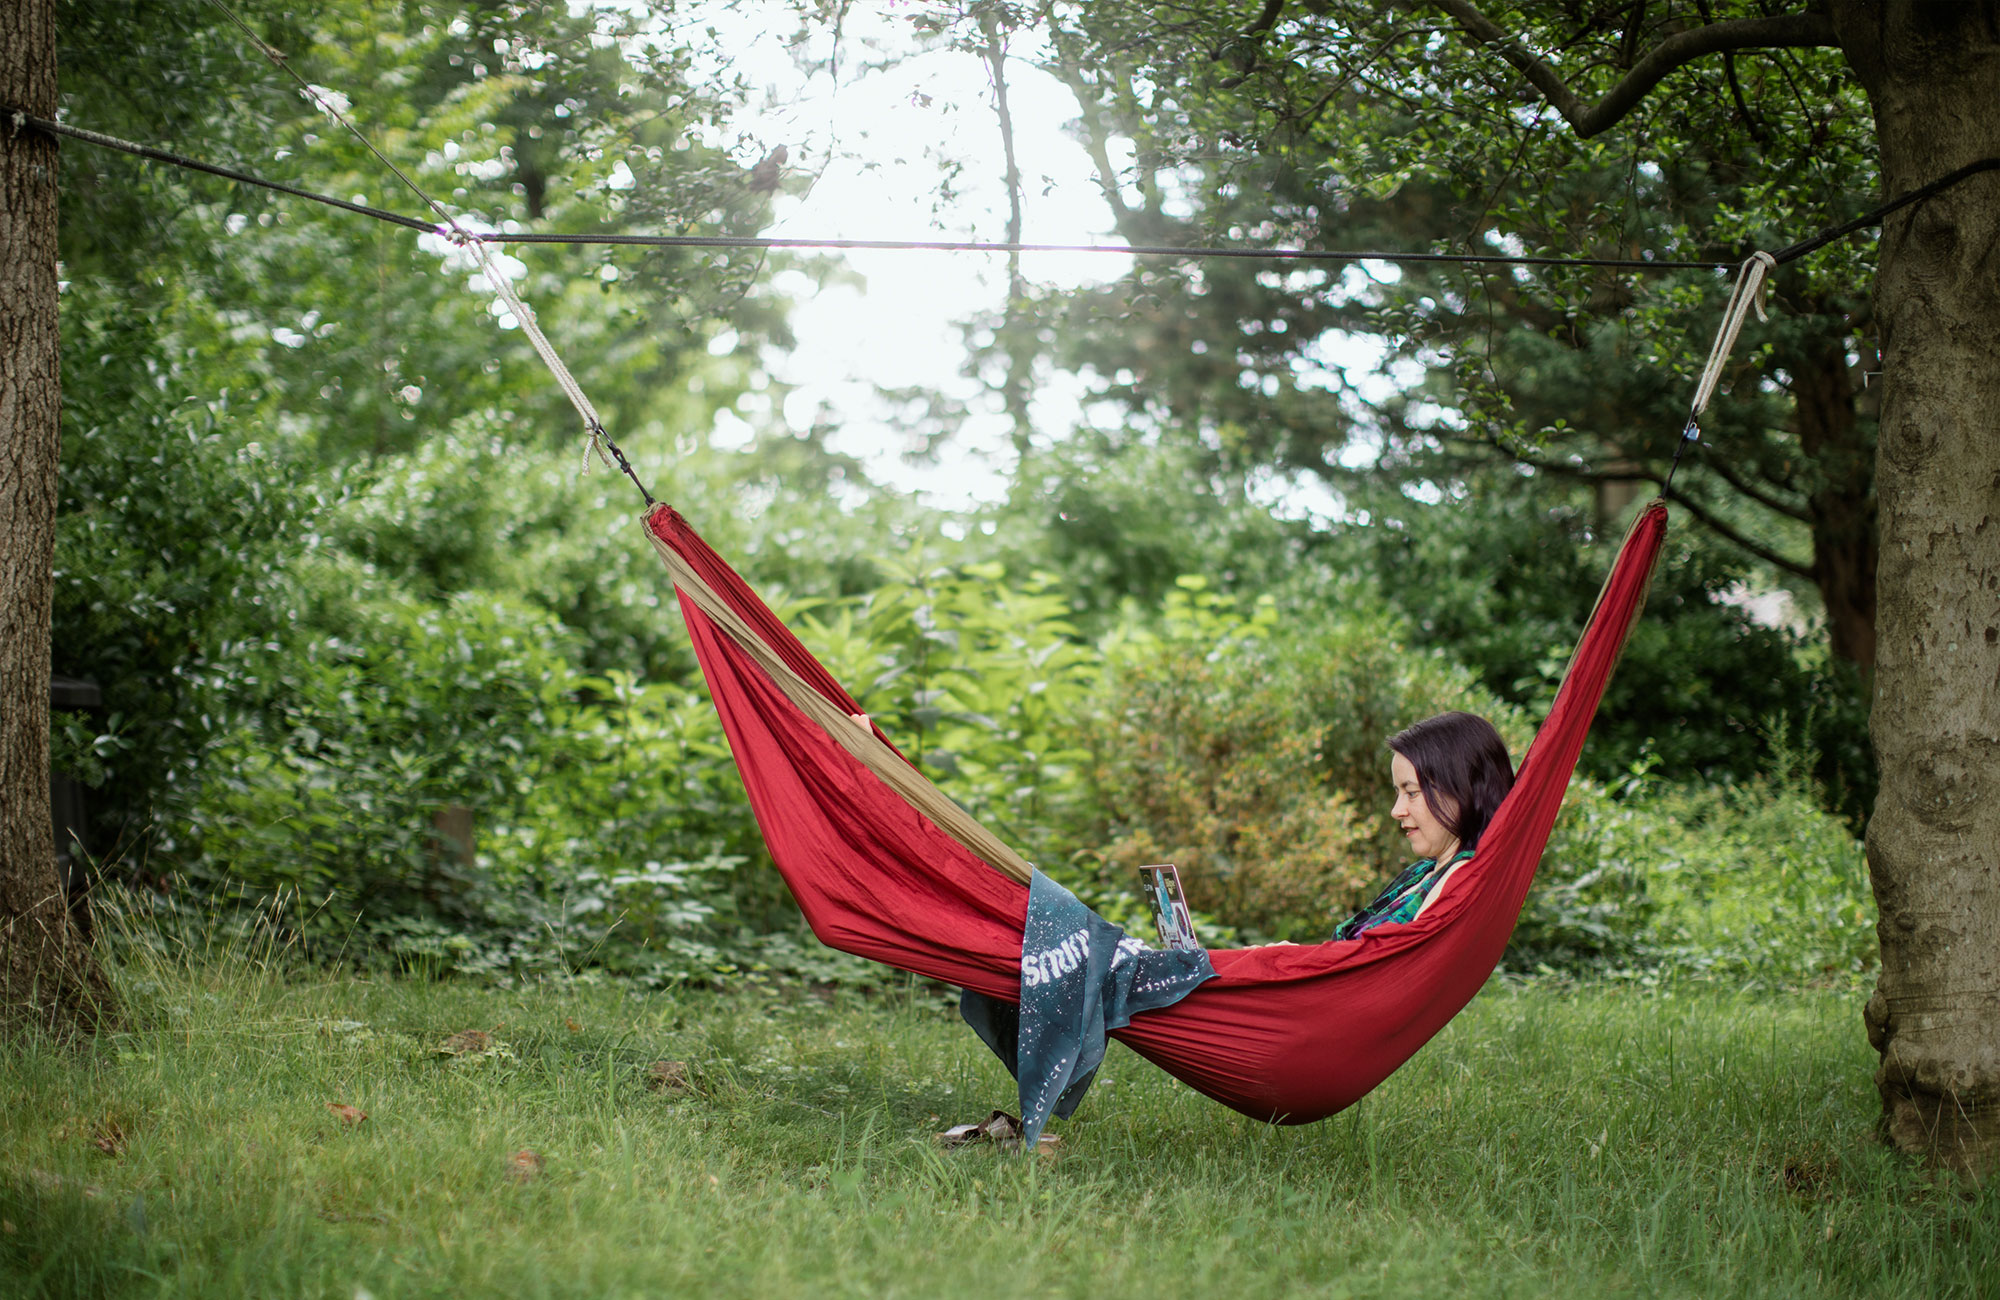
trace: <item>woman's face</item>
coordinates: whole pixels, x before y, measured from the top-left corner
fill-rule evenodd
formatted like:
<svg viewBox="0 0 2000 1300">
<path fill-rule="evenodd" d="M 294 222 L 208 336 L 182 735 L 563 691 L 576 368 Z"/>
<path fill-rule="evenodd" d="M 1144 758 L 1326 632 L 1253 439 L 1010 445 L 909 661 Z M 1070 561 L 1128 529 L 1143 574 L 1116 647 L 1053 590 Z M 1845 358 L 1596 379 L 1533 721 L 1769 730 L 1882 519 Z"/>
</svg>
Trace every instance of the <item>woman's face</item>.
<svg viewBox="0 0 2000 1300">
<path fill-rule="evenodd" d="M 1402 754 L 1392 754 L 1392 777 L 1397 795 L 1391 814 L 1406 836 L 1416 857 L 1443 860 L 1457 850 L 1458 838 L 1445 828 L 1423 794 L 1415 767 Z"/>
</svg>

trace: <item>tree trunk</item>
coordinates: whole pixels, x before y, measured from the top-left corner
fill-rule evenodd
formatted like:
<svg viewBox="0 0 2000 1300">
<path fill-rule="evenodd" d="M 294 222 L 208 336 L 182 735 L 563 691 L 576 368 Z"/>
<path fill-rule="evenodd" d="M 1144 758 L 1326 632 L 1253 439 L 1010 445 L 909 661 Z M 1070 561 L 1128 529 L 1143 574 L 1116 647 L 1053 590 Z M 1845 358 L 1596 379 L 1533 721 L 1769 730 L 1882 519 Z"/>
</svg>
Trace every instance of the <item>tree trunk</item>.
<svg viewBox="0 0 2000 1300">
<path fill-rule="evenodd" d="M 1037 347 L 1034 322 L 1027 310 L 1027 287 L 1022 272 L 1021 253 L 1009 252 L 1007 266 L 1007 301 L 998 340 L 1006 369 L 999 387 L 1012 430 L 1012 438 L 1018 458 L 1024 463 L 1032 449 L 1030 385 Z M 994 89 L 996 113 L 1002 141 L 1010 211 L 1004 241 L 1017 245 L 1023 238 L 1022 181 L 1015 150 L 1015 137 L 1006 76 L 1006 50 L 998 12 L 988 8 L 979 14 L 984 43 L 983 53 Z"/>
<path fill-rule="evenodd" d="M 1858 414 L 1844 346 L 1840 341 L 1818 339 L 1809 354 L 1788 365 L 1792 373 L 1796 426 L 1801 449 L 1819 477 L 1808 499 L 1813 549 L 1813 578 L 1826 608 L 1830 648 L 1836 657 L 1869 672 L 1875 665 L 1878 561 L 1877 508 L 1871 447 Z"/>
<path fill-rule="evenodd" d="M 1876 462 L 1881 544 L 1876 686 L 1871 725 L 1883 781 L 1867 839 L 1870 874 L 1879 910 L 1882 971 L 1865 1020 L 1882 1062 L 1876 1076 L 1887 1134 L 1896 1145 L 1976 1173 L 2000 1168 L 2000 176 L 1989 172 L 1889 218 L 1882 231 L 1876 296 L 1885 383 Z M 1872 99 L 1886 193 L 1904 192 L 1979 158 L 2000 156 L 2000 5 L 1841 0 L 1832 10 L 1844 50 Z"/>
<path fill-rule="evenodd" d="M 52 567 L 59 437 L 57 249 L 57 149 L 52 137 L 0 121 L 0 982 L 0 1025 L 35 1020 L 61 1033 L 93 1027 L 107 1006 L 105 987 L 87 946 L 72 924 L 57 874 L 50 811 L 49 758 L 49 698 Z M 15 0 L 0 23 L 0 100 L 47 119 L 56 116 L 55 20 L 53 0 Z"/>
</svg>

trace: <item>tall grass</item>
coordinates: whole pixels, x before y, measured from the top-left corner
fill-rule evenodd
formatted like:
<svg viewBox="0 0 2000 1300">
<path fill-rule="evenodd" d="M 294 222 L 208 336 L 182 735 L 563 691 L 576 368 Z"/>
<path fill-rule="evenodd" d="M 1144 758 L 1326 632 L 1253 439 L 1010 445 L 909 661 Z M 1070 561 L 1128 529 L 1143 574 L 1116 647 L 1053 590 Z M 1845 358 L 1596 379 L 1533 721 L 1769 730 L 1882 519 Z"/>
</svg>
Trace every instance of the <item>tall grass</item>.
<svg viewBox="0 0 2000 1300">
<path fill-rule="evenodd" d="M 28 1040 L 0 1055 L 0 1293 L 11 1296 L 913 1295 L 1989 1295 L 2000 1286 L 2000 1197 L 1929 1176 L 1874 1143 L 1871 1063 L 1854 996 L 1817 991 L 1768 996 L 1496 983 L 1413 1062 L 1358 1107 L 1318 1126 L 1272 1129 L 1203 1100 L 1119 1047 L 1053 1159 L 937 1148 L 933 1132 L 1011 1101 L 1012 1082 L 924 985 L 875 998 L 625 991 L 578 981 L 516 989 L 302 974 L 241 948 L 195 955 L 129 948 L 120 979 L 132 1021 L 84 1051 Z M 650 1062 L 687 1061 L 693 1090 L 649 1090 Z M 439 1046 L 467 1028 L 491 1033 L 490 1051 L 447 1056 Z M 368 1113 L 350 1126 L 329 1102 Z"/>
</svg>

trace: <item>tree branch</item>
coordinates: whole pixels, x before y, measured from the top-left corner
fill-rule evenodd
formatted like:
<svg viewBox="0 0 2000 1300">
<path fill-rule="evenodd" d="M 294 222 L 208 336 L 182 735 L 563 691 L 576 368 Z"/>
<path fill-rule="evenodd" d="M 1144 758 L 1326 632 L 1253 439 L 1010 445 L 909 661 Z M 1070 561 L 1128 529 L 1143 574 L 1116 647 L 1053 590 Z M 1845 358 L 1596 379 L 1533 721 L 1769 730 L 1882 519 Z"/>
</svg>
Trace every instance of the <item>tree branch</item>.
<svg viewBox="0 0 2000 1300">
<path fill-rule="evenodd" d="M 1662 494 L 1669 500 L 1685 507 L 1696 520 L 1725 540 L 1774 567 L 1809 581 L 1816 580 L 1812 565 L 1803 564 L 1782 555 L 1752 540 L 1720 519 L 1700 504 L 1678 490 L 1669 489 Z"/>
<path fill-rule="evenodd" d="M 1252 41 L 1258 40 L 1273 27 L 1284 6 L 1285 0 L 1266 0 L 1258 19 L 1241 33 L 1241 39 Z"/>
<path fill-rule="evenodd" d="M 1246 82 L 1255 70 L 1263 38 L 1275 24 L 1285 4 L 1285 0 L 1266 0 L 1262 11 L 1257 19 L 1236 38 L 1244 50 L 1239 74 L 1220 83 L 1222 90 L 1234 89 Z"/>
<path fill-rule="evenodd" d="M 1738 492 L 1781 515 L 1809 524 L 1814 521 L 1810 510 L 1771 495 L 1738 473 L 1721 457 L 1712 455 L 1704 458 L 1704 465 Z"/>
<path fill-rule="evenodd" d="M 1686 508 L 1692 517 L 1720 537 L 1773 567 L 1807 580 L 1814 580 L 1813 567 L 1788 558 L 1753 540 L 1680 491 L 1669 488 L 1662 493 L 1668 500 Z M 1656 471 L 1641 468 L 1625 472 L 1604 472 L 1556 461 L 1545 461 L 1525 456 L 1518 447 L 1504 446 L 1498 441 L 1489 439 L 1487 444 L 1536 470 L 1591 484 L 1642 481 L 1664 484 L 1664 476 Z"/>
<path fill-rule="evenodd" d="M 1587 138 L 1607 130 L 1637 106 L 1658 82 L 1677 68 L 1711 54 L 1744 49 L 1839 46 L 1832 21 L 1822 14 L 1810 13 L 1732 19 L 1676 33 L 1656 43 L 1596 105 L 1587 104 L 1550 65 L 1512 37 L 1467 0 L 1429 0 L 1437 8 L 1449 14 L 1465 32 L 1515 67 L 1568 122 L 1579 138 Z M 1421 0 L 1401 0 L 1409 8 Z"/>
<path fill-rule="evenodd" d="M 1122 193 L 1117 171 L 1109 157 L 1109 129 L 1105 126 L 1096 88 L 1086 83 L 1080 70 L 1059 52 L 1053 70 L 1070 89 L 1078 105 L 1086 150 L 1091 160 L 1101 192 L 1112 214 L 1114 226 L 1123 233 L 1130 214 Z"/>
</svg>

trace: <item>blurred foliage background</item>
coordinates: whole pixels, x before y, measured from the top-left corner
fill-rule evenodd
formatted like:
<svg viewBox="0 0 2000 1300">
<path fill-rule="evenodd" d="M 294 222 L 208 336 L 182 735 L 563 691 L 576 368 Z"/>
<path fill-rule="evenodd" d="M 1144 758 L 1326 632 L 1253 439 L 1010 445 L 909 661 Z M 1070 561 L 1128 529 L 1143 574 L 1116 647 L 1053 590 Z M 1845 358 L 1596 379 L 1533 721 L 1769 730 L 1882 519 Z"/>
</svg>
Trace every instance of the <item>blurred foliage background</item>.
<svg viewBox="0 0 2000 1300">
<path fill-rule="evenodd" d="M 1120 415 L 1023 444 L 1008 501 L 952 515 L 878 489 L 857 465 L 752 403 L 752 443 L 718 450 L 702 432 L 770 379 L 760 358 L 790 342 L 772 270 L 834 271 L 801 256 L 536 248 L 517 281 L 661 499 L 677 502 L 944 789 L 1113 918 L 1138 924 L 1133 865 L 1177 861 L 1217 942 L 1319 938 L 1401 864 L 1387 824 L 1386 734 L 1449 707 L 1493 717 L 1518 755 L 1547 704 L 1632 505 L 1609 485 L 1655 482 L 1662 449 L 1606 430 L 1672 434 L 1704 301 L 1690 279 L 1450 284 L 1441 275 L 1363 282 L 1229 264 L 1143 269 L 1102 289 L 1060 296 L 1025 285 L 967 362 L 1006 400 L 1019 365 L 1065 368 Z M 444 246 L 116 155 L 67 147 L 63 175 L 64 430 L 54 670 L 102 684 L 105 708 L 57 715 L 56 764 L 91 787 L 90 866 L 107 886 L 153 892 L 164 926 L 276 913 L 318 958 L 488 980 L 581 971 L 657 984 L 782 976 L 866 982 L 876 973 L 814 945 L 771 867 L 625 482 L 576 474 L 574 419 L 536 360 Z M 1872 432 L 1865 401 L 1816 444 L 1798 416 L 1812 360 L 1849 352 L 1863 313 L 1811 265 L 1780 285 L 1792 322 L 1755 342 L 1785 377 L 1737 409 L 1748 491 L 1699 474 L 1508 956 L 1513 969 L 1781 983 L 1851 980 L 1873 960 L 1872 912 L 1856 836 L 1873 793 L 1854 600 L 1827 585 L 1867 487 L 1840 477 Z M 260 2 L 240 7 L 315 82 L 372 88 L 357 120 L 469 218 L 555 230 L 757 232 L 770 217 L 771 191 L 750 170 L 764 143 L 729 131 L 746 87 L 702 73 L 643 9 L 339 0 L 306 17 Z M 1039 30 L 1038 58 L 1077 92 L 1080 133 L 1132 145 L 1137 200 L 1110 186 L 1119 231 L 1133 237 L 1273 235 L 1442 242 L 1492 177 L 1449 146 L 1474 128 L 1456 119 L 1419 130 L 1379 104 L 1336 125 L 1299 118 L 1310 63 L 1266 64 L 1278 82 L 1188 64 L 1178 98 L 1126 40 L 1142 11 L 1110 5 L 914 8 L 915 37 L 942 43 Z M 66 0 L 63 108 L 77 122 L 376 203 L 394 198 L 373 162 L 201 7 Z M 1741 235 L 1760 182 L 1722 134 L 1671 174 L 1644 175 L 1606 220 L 1703 248 Z M 1513 188 L 1479 212 L 1488 243 L 1543 250 L 1581 219 L 1558 190 Z M 1303 379 L 1313 340 L 1335 330 L 1382 336 L 1394 392 Z M 1282 520 L 1259 503 L 1261 476 L 1305 473 L 1339 491 L 1340 519 Z M 1745 595 L 1777 590 L 1803 613 L 1760 622 Z M 1852 127 L 1844 100 L 1816 119 L 1831 151 Z"/>
</svg>

